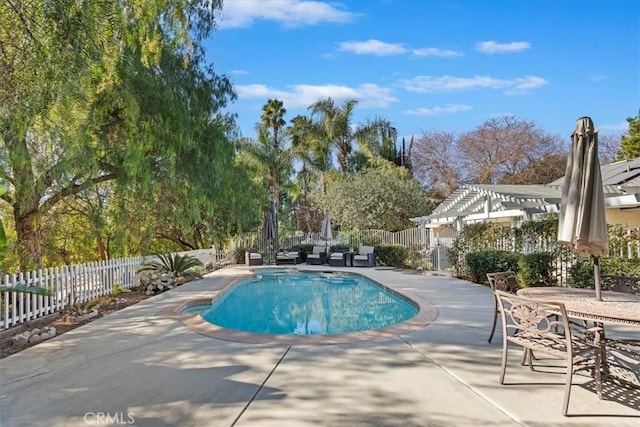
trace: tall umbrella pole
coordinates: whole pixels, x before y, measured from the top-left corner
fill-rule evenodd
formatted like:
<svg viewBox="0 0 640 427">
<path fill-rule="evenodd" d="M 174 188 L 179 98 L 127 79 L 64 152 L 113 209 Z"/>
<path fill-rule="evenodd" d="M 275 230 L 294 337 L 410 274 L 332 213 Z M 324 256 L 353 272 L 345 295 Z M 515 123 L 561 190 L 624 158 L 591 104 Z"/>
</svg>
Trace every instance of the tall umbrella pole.
<svg viewBox="0 0 640 427">
<path fill-rule="evenodd" d="M 593 256 L 594 270 L 595 299 L 598 301 L 602 301 L 601 288 L 600 264 L 599 259 L 600 261 L 600 256 Z"/>
</svg>

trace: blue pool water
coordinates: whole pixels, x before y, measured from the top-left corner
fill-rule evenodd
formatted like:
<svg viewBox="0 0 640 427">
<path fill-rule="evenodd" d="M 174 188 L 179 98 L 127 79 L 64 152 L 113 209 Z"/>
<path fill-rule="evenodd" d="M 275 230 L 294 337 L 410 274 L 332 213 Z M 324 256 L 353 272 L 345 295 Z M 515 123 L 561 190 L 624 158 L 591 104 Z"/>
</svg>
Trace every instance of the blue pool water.
<svg viewBox="0 0 640 427">
<path fill-rule="evenodd" d="M 363 276 L 343 273 L 304 272 L 274 270 L 263 272 L 239 282 L 214 302 L 209 310 L 199 312 L 206 321 L 225 328 L 256 333 L 270 334 L 325 335 L 341 334 L 382 328 L 408 320 L 416 315 L 419 311 L 416 305 L 376 284 Z"/>
</svg>

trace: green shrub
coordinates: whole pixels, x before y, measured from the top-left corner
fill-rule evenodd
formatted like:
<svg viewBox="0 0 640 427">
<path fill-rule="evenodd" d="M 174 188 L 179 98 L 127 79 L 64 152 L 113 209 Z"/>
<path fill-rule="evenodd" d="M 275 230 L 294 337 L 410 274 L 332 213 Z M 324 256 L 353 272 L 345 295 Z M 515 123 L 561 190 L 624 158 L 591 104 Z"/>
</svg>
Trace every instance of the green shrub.
<svg viewBox="0 0 640 427">
<path fill-rule="evenodd" d="M 611 258 L 601 258 L 600 260 L 601 274 L 605 275 L 620 276 L 640 276 L 640 259 L 632 259 L 616 257 Z"/>
<path fill-rule="evenodd" d="M 603 289 L 611 289 L 616 280 L 611 280 L 606 276 L 640 277 L 640 259 L 630 259 L 615 257 L 611 258 L 600 258 L 600 275 L 602 279 L 602 285 Z M 594 275 L 594 266 L 592 258 L 581 258 L 568 269 L 568 286 L 576 288 L 593 288 L 595 284 Z"/>
<path fill-rule="evenodd" d="M 376 265 L 381 266 L 387 266 L 401 268 L 405 266 L 406 261 L 408 254 L 407 248 L 399 245 L 384 245 L 384 246 L 375 246 L 376 261 Z"/>
<path fill-rule="evenodd" d="M 594 268 L 592 260 L 586 258 L 577 260 L 573 265 L 569 267 L 567 281 L 569 287 L 578 288 L 594 288 Z"/>
<path fill-rule="evenodd" d="M 552 271 L 553 270 L 552 263 L 555 257 L 552 253 L 546 252 L 540 252 L 538 253 L 527 254 L 521 256 L 518 262 L 519 270 L 519 279 L 522 285 L 526 287 L 543 286 L 552 286 L 554 282 Z"/>
<path fill-rule="evenodd" d="M 236 264 L 245 264 L 245 256 L 246 248 L 242 247 L 238 247 L 234 249 L 233 253 L 233 257 Z"/>
<path fill-rule="evenodd" d="M 486 250 L 478 252 L 468 253 L 465 257 L 467 269 L 467 276 L 473 281 L 477 283 L 487 283 L 486 274 L 493 272 L 510 271 L 518 272 L 518 261 L 520 254 L 512 252 L 500 250 Z"/>
<path fill-rule="evenodd" d="M 137 271 L 138 273 L 148 271 L 155 275 L 169 274 L 176 279 L 181 278 L 189 280 L 203 277 L 196 269 L 198 267 L 202 267 L 202 262 L 198 259 L 190 255 L 184 255 L 167 253 L 165 254 L 156 254 L 156 259 L 143 264 Z"/>
</svg>

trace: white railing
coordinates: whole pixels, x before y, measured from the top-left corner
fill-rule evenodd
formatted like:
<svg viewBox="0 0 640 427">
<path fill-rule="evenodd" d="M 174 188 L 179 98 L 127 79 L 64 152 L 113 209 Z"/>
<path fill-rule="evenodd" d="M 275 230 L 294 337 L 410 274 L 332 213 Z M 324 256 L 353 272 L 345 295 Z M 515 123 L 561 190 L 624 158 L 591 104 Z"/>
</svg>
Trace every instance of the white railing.
<svg viewBox="0 0 640 427">
<path fill-rule="evenodd" d="M 0 292 L 0 330 L 63 310 L 67 307 L 84 303 L 103 296 L 112 294 L 117 284 L 122 290 L 138 286 L 136 273 L 142 264 L 151 260 L 153 256 L 138 257 L 117 259 L 44 269 L 4 276 L 3 285 L 10 288 L 20 284 L 30 287 L 35 286 L 46 289 L 49 295 L 38 295 L 19 292 Z M 206 249 L 178 253 L 197 257 L 204 265 L 209 264 L 211 268 L 218 268 L 228 263 L 226 254 L 212 249 Z"/>
</svg>

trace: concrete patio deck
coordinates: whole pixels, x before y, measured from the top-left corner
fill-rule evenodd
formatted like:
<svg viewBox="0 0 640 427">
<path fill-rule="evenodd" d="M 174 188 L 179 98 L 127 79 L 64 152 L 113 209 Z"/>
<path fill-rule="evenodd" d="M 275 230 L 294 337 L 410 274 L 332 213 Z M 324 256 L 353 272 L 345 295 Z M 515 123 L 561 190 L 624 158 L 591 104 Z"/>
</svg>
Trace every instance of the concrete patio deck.
<svg viewBox="0 0 640 427">
<path fill-rule="evenodd" d="M 568 417 L 561 416 L 564 374 L 552 367 L 533 372 L 519 365 L 520 350 L 511 350 L 505 385 L 498 384 L 502 334 L 498 331 L 492 344 L 486 343 L 491 323 L 492 297 L 489 288 L 449 277 L 412 274 L 385 269 L 347 268 L 437 307 L 439 316 L 431 325 L 403 335 L 358 342 L 322 345 L 246 344 L 215 339 L 194 333 L 179 320 L 156 315 L 161 310 L 179 302 L 205 297 L 247 271 L 249 267 L 237 266 L 220 269 L 206 277 L 144 301 L 0 361 L 0 427 L 71 426 L 103 425 L 170 426 L 510 426 L 515 425 L 640 426 L 640 392 L 606 387 L 604 400 L 599 401 L 589 378 L 575 375 Z M 301 269 L 330 269 L 326 266 L 305 266 Z M 619 329 L 638 337 L 637 331 Z"/>
</svg>

